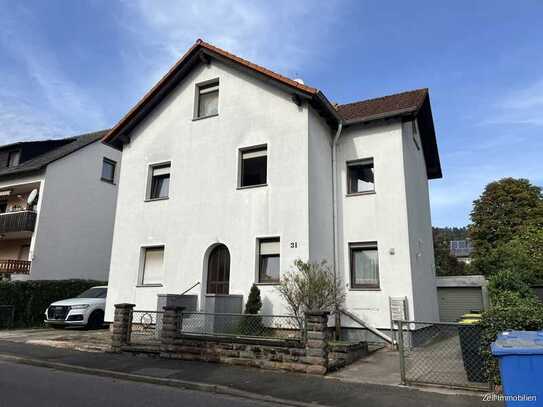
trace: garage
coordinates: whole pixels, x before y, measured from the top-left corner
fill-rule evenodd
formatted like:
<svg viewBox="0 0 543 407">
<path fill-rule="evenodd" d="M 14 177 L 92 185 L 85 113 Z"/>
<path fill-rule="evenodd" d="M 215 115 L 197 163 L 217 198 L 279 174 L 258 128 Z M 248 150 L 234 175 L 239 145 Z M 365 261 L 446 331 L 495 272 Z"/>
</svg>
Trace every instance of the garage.
<svg viewBox="0 0 543 407">
<path fill-rule="evenodd" d="M 440 320 L 445 322 L 458 320 L 462 315 L 471 311 L 483 309 L 482 293 L 480 287 L 459 287 L 457 288 L 438 288 L 438 296 Z"/>
<path fill-rule="evenodd" d="M 457 321 L 464 314 L 476 310 L 481 311 L 486 308 L 486 281 L 483 276 L 454 276 L 450 277 L 437 277 L 437 291 L 440 321 L 445 322 Z"/>
</svg>

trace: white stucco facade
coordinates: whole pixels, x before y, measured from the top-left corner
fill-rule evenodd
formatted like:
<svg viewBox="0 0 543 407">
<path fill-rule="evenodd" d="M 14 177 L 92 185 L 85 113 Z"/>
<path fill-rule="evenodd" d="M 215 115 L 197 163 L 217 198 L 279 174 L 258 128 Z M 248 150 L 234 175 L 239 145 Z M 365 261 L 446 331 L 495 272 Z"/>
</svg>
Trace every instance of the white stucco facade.
<svg viewBox="0 0 543 407">
<path fill-rule="evenodd" d="M 108 281 L 111 247 L 117 194 L 118 178 L 121 156 L 120 152 L 97 140 L 73 152 L 50 163 L 44 168 L 29 175 L 21 175 L 0 180 L 0 190 L 19 191 L 15 193 L 22 205 L 26 205 L 26 199 L 31 190 L 39 191 L 38 197 L 32 210 L 36 212 L 34 232 L 7 232 L 0 241 L 0 259 L 24 260 L 31 262 L 30 274 L 12 274 L 11 279 L 53 280 L 58 279 L 90 279 L 102 281 Z M 101 181 L 101 176 L 103 157 L 116 162 L 117 174 L 114 183 Z M 11 216 L 10 212 L 1 216 Z"/>
<path fill-rule="evenodd" d="M 306 103 L 296 104 L 287 92 L 214 59 L 207 64 L 198 64 L 177 86 L 130 134 L 130 142 L 124 145 L 114 232 L 106 313 L 106 322 L 113 319 L 114 303 L 135 303 L 137 309 L 156 310 L 157 294 L 179 294 L 198 282 L 202 283 L 187 293 L 199 295 L 201 305 L 206 291 L 207 257 L 214 245 L 225 244 L 230 254 L 229 294 L 243 294 L 245 303 L 251 285 L 258 282 L 258 238 L 280 237 L 280 271 L 287 272 L 297 258 L 333 263 L 332 143 L 335 131 Z M 409 150 L 409 125 L 398 119 L 365 126 L 350 126 L 345 128 L 338 144 L 338 238 L 339 255 L 338 274 L 343 278 L 347 291 L 346 308 L 377 328 L 389 328 L 389 297 L 407 297 L 411 317 L 430 318 L 437 315 L 428 195 L 424 156 Z M 352 290 L 349 286 L 349 242 L 378 242 L 380 289 L 368 290 Z M 251 188 L 238 188 L 240 148 L 267 145 L 267 185 Z M 373 157 L 375 168 L 375 193 L 346 197 L 346 161 Z M 199 120 L 193 119 L 196 88 L 199 83 L 219 79 L 219 115 Z M 161 285 L 141 285 L 142 247 L 164 246 L 164 277 Z M 145 200 L 150 165 L 171 162 L 169 199 L 152 201 Z M 284 313 L 288 311 L 272 285 L 260 285 L 264 313 Z M 424 292 L 434 286 L 433 293 Z"/>
</svg>

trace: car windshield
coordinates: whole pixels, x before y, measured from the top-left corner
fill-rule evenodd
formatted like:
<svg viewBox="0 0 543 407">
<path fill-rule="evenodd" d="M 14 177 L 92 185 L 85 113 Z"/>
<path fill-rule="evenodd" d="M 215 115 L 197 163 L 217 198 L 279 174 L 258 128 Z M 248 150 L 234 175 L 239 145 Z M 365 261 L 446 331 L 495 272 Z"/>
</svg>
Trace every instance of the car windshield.
<svg viewBox="0 0 543 407">
<path fill-rule="evenodd" d="M 107 292 L 107 288 L 101 288 L 95 287 L 87 290 L 76 297 L 79 298 L 106 298 Z"/>
</svg>

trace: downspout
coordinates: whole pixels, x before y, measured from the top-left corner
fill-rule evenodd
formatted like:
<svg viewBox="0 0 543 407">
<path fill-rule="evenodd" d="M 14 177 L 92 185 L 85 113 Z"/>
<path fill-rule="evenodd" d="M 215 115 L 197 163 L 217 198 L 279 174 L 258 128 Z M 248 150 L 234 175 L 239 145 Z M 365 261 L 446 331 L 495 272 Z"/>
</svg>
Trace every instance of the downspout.
<svg viewBox="0 0 543 407">
<path fill-rule="evenodd" d="M 337 281 L 337 268 L 339 263 L 338 236 L 338 229 L 337 220 L 338 216 L 337 199 L 337 156 L 336 147 L 343 128 L 343 123 L 340 119 L 338 123 L 338 127 L 332 143 L 332 183 L 333 205 L 333 262 L 334 280 Z M 336 339 L 339 339 L 341 331 L 340 309 L 338 304 L 336 304 L 335 315 L 335 333 Z"/>
</svg>

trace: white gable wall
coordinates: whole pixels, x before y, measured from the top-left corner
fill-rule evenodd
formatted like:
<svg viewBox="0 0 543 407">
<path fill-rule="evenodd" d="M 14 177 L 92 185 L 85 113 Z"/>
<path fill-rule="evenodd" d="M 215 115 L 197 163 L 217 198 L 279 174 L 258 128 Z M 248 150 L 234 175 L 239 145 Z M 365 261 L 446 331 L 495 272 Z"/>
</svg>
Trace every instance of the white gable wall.
<svg viewBox="0 0 543 407">
<path fill-rule="evenodd" d="M 281 270 L 287 270 L 296 258 L 308 258 L 308 116 L 307 107 L 299 107 L 292 102 L 289 95 L 260 80 L 213 60 L 210 65 L 197 67 L 184 80 L 132 133 L 132 140 L 124 149 L 112 257 L 106 320 L 112 321 L 114 304 L 122 302 L 136 303 L 138 309 L 156 309 L 156 293 L 181 293 L 197 282 L 203 283 L 188 294 L 205 294 L 205 254 L 213 244 L 224 243 L 230 251 L 230 294 L 245 294 L 256 280 L 257 237 L 277 236 L 281 237 Z M 268 186 L 238 190 L 238 149 L 262 144 L 268 145 Z M 141 246 L 164 244 L 165 279 L 162 287 L 137 287 Z M 170 199 L 161 201 L 144 202 L 149 164 L 171 160 Z M 193 121 L 196 84 L 219 77 L 219 116 Z M 265 312 L 284 313 L 273 286 L 260 286 Z"/>
<path fill-rule="evenodd" d="M 31 279 L 61 279 L 74 278 L 107 281 L 108 277 L 117 190 L 117 185 L 101 181 L 103 156 L 117 162 L 117 181 L 120 164 L 120 152 L 97 141 L 71 154 L 48 165 L 45 172 L 45 180 L 38 212 L 39 217 L 34 238 Z"/>
<path fill-rule="evenodd" d="M 414 135 L 412 122 L 404 122 L 403 127 L 403 159 L 405 171 L 405 182 L 411 259 L 411 275 L 413 287 L 414 303 L 414 314 L 410 315 L 414 319 L 425 321 L 435 321 L 439 320 L 437 300 L 437 294 L 435 276 L 434 253 L 431 222 L 428 183 L 425 162 L 418 130 Z"/>
<path fill-rule="evenodd" d="M 396 120 L 372 125 L 347 127 L 343 132 L 338 145 L 338 211 L 340 267 L 339 271 L 347 288 L 346 308 L 369 324 L 379 328 L 390 328 L 389 307 L 389 297 L 408 297 L 410 312 L 413 312 L 412 284 L 411 279 L 408 225 L 406 206 L 402 142 L 402 124 Z M 378 246 L 380 289 L 351 289 L 350 284 L 349 243 L 362 243 L 365 242 L 377 242 Z M 375 194 L 347 196 L 347 173 L 346 162 L 366 158 L 374 158 Z M 346 318 L 342 318 L 342 323 L 347 326 L 359 326 Z"/>
</svg>

